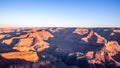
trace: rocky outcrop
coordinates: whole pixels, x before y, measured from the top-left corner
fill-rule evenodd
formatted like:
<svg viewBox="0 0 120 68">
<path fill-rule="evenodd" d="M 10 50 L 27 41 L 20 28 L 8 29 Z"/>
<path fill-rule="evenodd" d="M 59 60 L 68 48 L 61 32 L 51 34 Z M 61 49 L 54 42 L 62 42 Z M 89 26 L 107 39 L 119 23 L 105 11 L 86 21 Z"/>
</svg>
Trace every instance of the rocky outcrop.
<svg viewBox="0 0 120 68">
<path fill-rule="evenodd" d="M 28 33 L 26 34 L 21 35 L 17 38 L 28 38 L 26 37 L 30 34 Z"/>
<path fill-rule="evenodd" d="M 0 39 L 4 38 L 5 36 L 6 35 L 0 34 Z"/>
<path fill-rule="evenodd" d="M 88 35 L 88 36 L 81 39 L 82 40 L 86 42 L 88 42 L 89 39 L 93 36 L 94 32 L 92 30 Z"/>
<path fill-rule="evenodd" d="M 33 51 L 37 51 L 32 47 L 27 47 L 23 46 L 25 47 L 13 47 L 13 49 L 21 52 L 26 52 Z"/>
<path fill-rule="evenodd" d="M 94 34 L 97 38 L 96 44 L 97 43 L 107 43 L 107 40 L 96 32 L 92 31 L 88 34 L 88 36 L 81 39 L 82 40 L 86 42 L 90 41 L 88 40 L 91 39 Z M 95 42 L 95 41 L 94 40 L 94 42 Z"/>
<path fill-rule="evenodd" d="M 54 36 L 50 33 L 44 30 L 37 32 L 31 32 L 30 34 L 30 32 L 26 34 L 22 35 L 19 37 L 17 38 L 20 38 L 20 41 L 15 45 L 16 46 L 12 48 L 15 49 L 19 51 L 31 51 L 29 50 L 40 52 L 47 48 L 49 48 L 49 43 L 48 43 L 43 40 L 49 40 L 47 39 L 52 37 Z M 22 49 L 21 50 L 21 48 L 22 48 Z"/>
<path fill-rule="evenodd" d="M 110 32 L 110 36 L 114 36 L 116 32 L 117 33 L 120 33 L 120 29 L 113 29 L 111 33 Z"/>
<path fill-rule="evenodd" d="M 76 28 L 74 32 L 72 32 L 80 35 L 88 34 L 87 33 L 89 32 L 87 28 Z"/>
<path fill-rule="evenodd" d="M 118 42 L 114 41 L 108 41 L 110 42 L 106 43 L 104 47 L 99 51 L 94 52 L 90 52 L 86 53 L 86 55 L 88 58 L 88 62 L 92 64 L 103 64 L 107 62 L 108 61 L 113 61 L 115 64 L 116 65 L 120 66 L 120 62 L 117 61 L 112 57 L 118 54 L 119 52 L 120 54 L 120 44 L 119 46 Z"/>
<path fill-rule="evenodd" d="M 2 44 L 5 44 L 9 45 L 13 42 L 13 38 L 9 39 L 7 39 L 2 41 Z"/>
<path fill-rule="evenodd" d="M 58 32 L 63 29 L 66 29 L 63 27 L 59 27 L 55 28 L 49 28 L 49 31 L 52 33 Z"/>
<path fill-rule="evenodd" d="M 120 29 L 114 29 L 113 32 L 116 33 L 120 33 Z"/>
<path fill-rule="evenodd" d="M 107 45 L 106 43 L 105 46 L 106 53 L 107 51 L 109 55 L 110 53 L 110 57 L 111 56 L 115 55 L 120 52 L 120 46 L 117 41 L 108 41 Z"/>
<path fill-rule="evenodd" d="M 49 48 L 49 43 L 42 41 L 38 41 L 31 47 L 33 47 L 38 51 L 36 52 L 40 52 L 47 48 Z"/>
<path fill-rule="evenodd" d="M 103 37 L 99 35 L 99 34 L 95 32 L 94 34 L 97 38 L 97 43 L 107 43 L 107 40 Z"/>
<path fill-rule="evenodd" d="M 20 41 L 14 46 L 21 47 L 25 47 L 23 46 L 27 47 L 30 47 L 31 46 L 33 42 L 33 38 L 22 38 L 24 39 L 20 39 Z"/>
<path fill-rule="evenodd" d="M 40 52 L 47 48 L 49 48 L 49 43 L 48 43 L 44 41 L 43 40 L 41 37 L 42 36 L 37 36 L 35 39 L 34 43 L 32 47 L 35 48 L 37 52 Z"/>
<path fill-rule="evenodd" d="M 11 36 L 10 34 L 0 34 L 0 39 L 2 39 L 7 38 Z"/>
<path fill-rule="evenodd" d="M 87 58 L 89 59 L 93 59 L 94 57 L 94 51 L 90 51 L 86 53 Z"/>
<path fill-rule="evenodd" d="M 54 37 L 52 34 L 47 31 L 43 30 L 39 32 L 40 36 L 44 39 L 42 40 L 48 40 L 48 38 L 50 38 Z"/>
<path fill-rule="evenodd" d="M 38 57 L 36 52 L 11 52 L 7 53 L 1 53 L 0 56 L 6 59 L 21 59 L 22 60 L 23 59 L 27 61 L 33 62 L 37 62 L 39 58 L 40 57 Z"/>
</svg>

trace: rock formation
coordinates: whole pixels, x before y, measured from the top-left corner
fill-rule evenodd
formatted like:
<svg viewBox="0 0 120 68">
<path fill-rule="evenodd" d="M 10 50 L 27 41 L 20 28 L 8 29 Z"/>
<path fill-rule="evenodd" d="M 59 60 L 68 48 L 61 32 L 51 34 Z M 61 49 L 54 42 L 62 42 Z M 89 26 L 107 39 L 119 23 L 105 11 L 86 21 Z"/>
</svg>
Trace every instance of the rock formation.
<svg viewBox="0 0 120 68">
<path fill-rule="evenodd" d="M 23 59 L 27 61 L 33 62 L 37 62 L 39 58 L 38 57 L 36 52 L 10 52 L 8 53 L 1 53 L 0 56 L 6 59 Z"/>
<path fill-rule="evenodd" d="M 94 33 L 92 30 L 88 35 L 88 36 L 81 39 L 82 40 L 86 42 L 88 42 L 88 41 L 92 36 Z"/>
<path fill-rule="evenodd" d="M 32 45 L 33 39 L 34 38 L 22 38 L 24 39 L 20 39 L 20 41 L 14 46 L 21 47 L 25 47 L 23 46 L 27 47 L 30 47 Z"/>
<path fill-rule="evenodd" d="M 97 43 L 107 43 L 107 40 L 103 37 L 99 35 L 99 34 L 95 32 L 94 35 L 97 36 Z"/>
<path fill-rule="evenodd" d="M 6 36 L 1 34 L 0 35 L 0 39 L 4 38 Z"/>
<path fill-rule="evenodd" d="M 27 47 L 23 46 L 25 47 L 13 47 L 13 49 L 21 52 L 26 52 L 33 51 L 37 51 L 32 47 Z"/>
<path fill-rule="evenodd" d="M 12 37 L 11 39 L 7 39 L 2 41 L 3 45 L 4 44 L 10 45 L 13 41 Z"/>
<path fill-rule="evenodd" d="M 76 28 L 74 32 L 72 32 L 80 35 L 88 34 L 87 33 L 89 32 L 87 28 Z"/>
<path fill-rule="evenodd" d="M 52 38 L 54 36 L 52 34 L 44 30 L 38 32 L 34 31 L 36 32 L 30 32 L 26 34 L 22 35 L 19 37 L 17 38 L 20 38 L 19 42 L 17 43 L 13 49 L 15 49 L 19 51 L 28 51 L 32 50 L 35 51 L 40 52 L 47 48 L 49 48 L 49 43 L 48 43 L 43 40 L 48 40 L 48 38 Z M 22 49 L 21 50 L 21 48 L 22 48 Z"/>
<path fill-rule="evenodd" d="M 49 48 L 49 43 L 42 41 L 36 41 L 34 45 L 31 47 L 33 47 L 38 51 L 36 52 L 40 52 L 47 48 Z"/>
<path fill-rule="evenodd" d="M 119 28 L 64 28 L 60 27 L 41 28 L 35 27 L 37 28 L 9 28 L 11 29 L 5 28 L 0 28 L 0 66 L 9 66 L 4 68 L 15 68 L 14 66 L 18 67 L 19 68 L 25 68 L 25 66 L 23 66 L 28 64 L 28 68 L 29 68 L 32 66 L 33 68 L 38 67 L 38 68 L 42 65 L 44 67 L 46 67 L 43 62 L 45 62 L 49 61 L 48 65 L 53 65 L 53 67 L 67 68 L 73 68 L 75 65 L 75 68 L 89 68 L 87 67 L 94 68 L 113 68 L 120 67 L 120 33 Z M 24 64 L 19 63 L 23 60 Z M 15 64 L 11 63 L 14 62 L 15 62 Z M 8 45 L 10 46 L 5 46 Z M 10 61 L 9 63 L 7 62 Z"/>
<path fill-rule="evenodd" d="M 92 38 L 93 34 L 94 35 L 98 38 L 97 39 L 96 43 L 107 43 L 107 40 L 103 37 L 101 36 L 97 33 L 93 31 L 91 31 L 88 35 L 88 36 L 81 39 L 82 40 L 86 42 L 88 42 L 88 40 Z"/>
<path fill-rule="evenodd" d="M 112 57 L 118 54 L 119 52 L 120 54 L 120 44 L 119 46 L 118 42 L 114 41 L 108 41 L 108 43 L 106 43 L 104 47 L 99 51 L 94 52 L 90 52 L 86 53 L 86 55 L 88 58 L 88 62 L 94 64 L 104 64 L 105 62 L 109 61 L 113 61 L 116 65 L 120 66 L 120 62 L 117 61 Z M 106 60 L 107 58 L 107 61 Z"/>
</svg>

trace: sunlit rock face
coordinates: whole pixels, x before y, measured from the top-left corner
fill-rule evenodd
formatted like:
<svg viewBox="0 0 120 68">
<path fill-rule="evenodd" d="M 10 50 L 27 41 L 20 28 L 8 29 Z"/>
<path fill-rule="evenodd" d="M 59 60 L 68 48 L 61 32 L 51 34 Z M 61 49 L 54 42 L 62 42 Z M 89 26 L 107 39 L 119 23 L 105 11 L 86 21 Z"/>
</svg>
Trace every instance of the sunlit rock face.
<svg viewBox="0 0 120 68">
<path fill-rule="evenodd" d="M 3 45 L 4 44 L 10 45 L 12 43 L 13 39 L 11 38 L 12 39 L 7 39 L 2 41 Z"/>
<path fill-rule="evenodd" d="M 27 47 L 23 46 L 25 47 L 13 47 L 13 49 L 21 52 L 26 52 L 33 51 L 37 51 L 32 47 Z"/>
<path fill-rule="evenodd" d="M 92 38 L 93 34 L 97 39 L 96 43 L 106 43 L 107 41 L 107 40 L 96 32 L 92 31 L 87 35 L 89 36 L 82 38 L 83 41 L 88 42 L 90 42 L 88 41 Z"/>
<path fill-rule="evenodd" d="M 86 28 L 76 28 L 74 32 L 72 32 L 80 35 L 82 35 L 86 34 L 90 31 Z"/>
<path fill-rule="evenodd" d="M 107 42 L 109 43 L 105 44 L 105 48 L 108 53 L 112 56 L 118 54 L 120 51 L 120 46 L 117 41 L 109 41 Z"/>
<path fill-rule="evenodd" d="M 33 62 L 37 62 L 39 58 L 40 57 L 38 57 L 36 52 L 11 52 L 7 53 L 1 53 L 0 56 L 6 59 L 19 59 L 28 61 Z"/>
<path fill-rule="evenodd" d="M 33 39 L 34 38 L 23 38 L 25 39 L 20 39 L 20 41 L 14 46 L 22 47 L 27 46 L 28 47 L 32 45 Z"/>
<path fill-rule="evenodd" d="M 48 43 L 43 40 L 48 40 L 48 39 L 53 37 L 54 36 L 50 33 L 42 29 L 43 30 L 37 31 L 38 29 L 38 27 L 36 31 L 36 29 L 36 28 L 29 31 L 32 31 L 22 35 L 18 36 L 20 37 L 15 37 L 19 39 L 18 43 L 16 43 L 15 47 L 12 48 L 15 49 L 19 51 L 28 51 L 32 50 L 35 51 L 40 52 L 47 48 L 49 48 L 49 43 Z M 34 33 L 33 31 L 34 29 Z"/>
<path fill-rule="evenodd" d="M 114 41 L 107 41 L 109 42 L 105 44 L 105 45 L 101 50 L 97 51 L 88 52 L 86 55 L 88 59 L 88 62 L 92 64 L 103 64 L 107 62 L 108 61 L 112 61 L 115 63 L 112 63 L 118 66 L 120 66 L 120 62 L 117 61 L 112 57 L 115 56 L 120 53 L 120 44 L 119 46 L 118 42 Z M 119 57 L 118 59 L 120 59 Z M 108 65 L 109 65 L 109 64 L 108 63 Z"/>
<path fill-rule="evenodd" d="M 113 32 L 116 33 L 120 33 L 120 29 L 114 29 Z"/>
<path fill-rule="evenodd" d="M 45 28 L 47 27 L 42 28 L 36 27 L 34 28 L 9 28 L 11 29 L 5 28 L 0 28 L 0 67 L 7 68 L 119 68 L 120 66 L 120 28 L 78 28 L 80 27 L 74 28 L 69 28 L 57 27 L 53 27 Z"/>
<path fill-rule="evenodd" d="M 0 39 L 4 38 L 5 36 L 6 35 L 0 34 Z"/>
</svg>

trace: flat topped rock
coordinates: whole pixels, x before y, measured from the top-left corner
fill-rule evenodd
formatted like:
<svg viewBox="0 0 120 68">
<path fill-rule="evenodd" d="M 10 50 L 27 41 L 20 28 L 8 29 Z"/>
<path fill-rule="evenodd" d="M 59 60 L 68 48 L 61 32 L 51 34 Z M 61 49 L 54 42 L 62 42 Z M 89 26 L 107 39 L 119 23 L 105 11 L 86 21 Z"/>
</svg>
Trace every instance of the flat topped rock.
<svg viewBox="0 0 120 68">
<path fill-rule="evenodd" d="M 7 53 L 1 53 L 0 56 L 6 59 L 20 59 L 23 60 L 21 59 L 32 62 L 37 62 L 39 58 L 36 52 L 11 52 Z"/>
</svg>

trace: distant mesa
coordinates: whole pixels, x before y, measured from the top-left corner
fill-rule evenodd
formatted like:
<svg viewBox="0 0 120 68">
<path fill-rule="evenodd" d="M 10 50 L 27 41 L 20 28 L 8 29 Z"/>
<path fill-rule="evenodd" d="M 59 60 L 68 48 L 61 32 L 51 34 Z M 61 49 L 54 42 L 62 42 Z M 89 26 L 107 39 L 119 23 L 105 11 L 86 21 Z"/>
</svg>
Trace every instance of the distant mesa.
<svg viewBox="0 0 120 68">
<path fill-rule="evenodd" d="M 90 31 L 86 28 L 76 28 L 74 32 L 72 32 L 80 35 L 82 35 L 86 34 Z"/>
<path fill-rule="evenodd" d="M 114 29 L 113 32 L 118 33 L 120 33 L 120 29 Z"/>
<path fill-rule="evenodd" d="M 0 28 L 0 33 L 5 33 L 14 32 L 16 30 L 12 28 Z"/>
<path fill-rule="evenodd" d="M 88 40 L 91 39 L 93 35 L 97 37 L 97 39 L 96 43 L 107 43 L 107 40 L 96 32 L 92 31 L 87 35 L 88 36 L 81 39 L 82 40 L 86 42 L 90 41 Z"/>
</svg>

